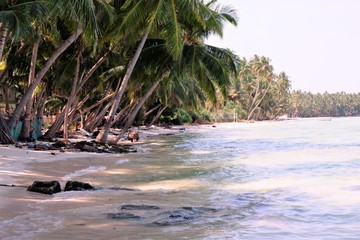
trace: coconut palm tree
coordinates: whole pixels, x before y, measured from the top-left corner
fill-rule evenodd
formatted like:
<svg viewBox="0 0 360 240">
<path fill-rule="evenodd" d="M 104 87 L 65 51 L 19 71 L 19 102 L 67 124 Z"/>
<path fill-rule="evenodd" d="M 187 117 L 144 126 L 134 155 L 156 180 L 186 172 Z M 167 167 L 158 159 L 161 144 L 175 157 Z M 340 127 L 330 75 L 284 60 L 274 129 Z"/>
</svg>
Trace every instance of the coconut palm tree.
<svg viewBox="0 0 360 240">
<path fill-rule="evenodd" d="M 36 88 L 50 68 L 63 52 L 77 40 L 80 35 L 84 33 L 93 35 L 93 38 L 97 38 L 98 30 L 98 25 L 96 15 L 96 10 L 100 9 L 110 14 L 111 12 L 111 7 L 106 0 L 65 0 L 63 1 L 56 1 L 49 5 L 53 14 L 67 21 L 71 21 L 73 28 L 72 32 L 67 37 L 51 55 L 44 64 L 40 70 L 36 74 L 33 82 L 22 97 L 11 117 L 9 125 L 11 129 L 20 116 L 27 103 L 31 98 Z"/>
<path fill-rule="evenodd" d="M 141 33 L 135 52 L 129 63 L 125 74 L 123 78 L 118 80 L 121 84 L 114 98 L 114 102 L 110 111 L 106 118 L 106 122 L 96 140 L 102 142 L 106 142 L 107 140 L 110 127 L 120 103 L 122 97 L 127 87 L 127 85 L 147 39 L 151 32 L 152 33 L 161 32 L 166 39 L 166 46 L 170 54 L 176 59 L 180 57 L 183 45 L 181 27 L 179 23 L 179 13 L 181 13 L 189 18 L 195 16 L 198 22 L 204 22 L 199 14 L 200 5 L 202 7 L 202 2 L 195 0 L 182 1 L 178 0 L 169 1 L 165 0 L 141 0 L 136 2 L 129 0 L 121 7 L 127 10 L 125 16 L 120 17 L 119 22 L 115 22 L 114 27 L 110 28 L 111 30 L 108 36 L 117 40 L 116 37 L 124 35 L 125 31 L 132 29 Z"/>
<path fill-rule="evenodd" d="M 120 138 L 127 130 L 133 122 L 137 113 L 161 82 L 165 79 L 168 84 L 175 81 L 181 82 L 184 81 L 194 81 L 199 88 L 206 93 L 208 97 L 212 102 L 216 103 L 216 89 L 220 89 L 226 96 L 226 89 L 230 82 L 230 75 L 237 73 L 238 58 L 230 51 L 225 49 L 218 48 L 204 44 L 204 38 L 210 35 L 208 33 L 215 33 L 222 35 L 222 24 L 227 21 L 236 24 L 236 16 L 231 16 L 232 10 L 226 7 L 227 11 L 222 8 L 213 10 L 204 5 L 202 9 L 205 21 L 205 25 L 200 25 L 195 21 L 190 21 L 185 17 L 178 20 L 182 23 L 183 29 L 183 33 L 182 37 L 184 41 L 182 53 L 180 58 L 175 58 L 165 52 L 161 41 L 153 46 L 145 49 L 143 55 L 148 54 L 148 56 L 161 56 L 161 53 L 165 54 L 157 64 L 162 67 L 156 70 L 157 75 L 156 79 L 130 115 L 124 127 L 118 137 L 111 142 L 117 142 Z M 146 55 L 141 58 L 146 58 Z"/>
</svg>

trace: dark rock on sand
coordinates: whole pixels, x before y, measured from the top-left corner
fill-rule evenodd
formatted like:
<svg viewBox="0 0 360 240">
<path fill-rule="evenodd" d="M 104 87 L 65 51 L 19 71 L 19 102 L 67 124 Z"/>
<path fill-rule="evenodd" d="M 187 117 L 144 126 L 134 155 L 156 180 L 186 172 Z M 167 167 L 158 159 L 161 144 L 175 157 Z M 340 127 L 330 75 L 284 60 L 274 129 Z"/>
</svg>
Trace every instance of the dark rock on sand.
<svg viewBox="0 0 360 240">
<path fill-rule="evenodd" d="M 52 144 L 52 146 L 58 148 L 62 148 L 66 147 L 66 143 L 65 143 L 62 141 L 56 141 L 56 142 Z"/>
<path fill-rule="evenodd" d="M 36 181 L 26 189 L 28 190 L 28 191 L 41 193 L 46 194 L 51 194 L 49 195 L 56 193 L 61 192 L 61 187 L 59 182 L 57 181 Z"/>
<path fill-rule="evenodd" d="M 125 204 L 127 205 L 122 205 L 120 209 L 123 210 L 156 210 L 161 209 L 157 206 L 147 205 L 139 205 Z"/>
<path fill-rule="evenodd" d="M 179 209 L 181 210 L 176 210 L 167 212 L 160 214 L 162 215 L 161 219 L 154 222 L 155 225 L 162 226 L 166 226 L 179 224 L 191 221 L 196 219 L 200 217 L 199 213 L 196 212 L 191 210 L 183 209 Z"/>
<path fill-rule="evenodd" d="M 219 211 L 220 210 L 214 208 L 200 207 L 183 207 L 177 210 L 165 212 L 160 214 L 160 219 L 152 223 L 159 226 L 166 226 L 179 224 L 184 223 L 195 220 L 202 217 L 209 217 L 208 215 Z"/>
<path fill-rule="evenodd" d="M 92 186 L 88 183 L 81 182 L 75 181 L 68 181 L 66 184 L 64 191 L 79 191 L 94 190 L 94 187 Z"/>
<path fill-rule="evenodd" d="M 108 213 L 106 214 L 108 218 L 116 220 L 142 220 L 143 218 L 143 217 L 129 213 Z"/>
</svg>

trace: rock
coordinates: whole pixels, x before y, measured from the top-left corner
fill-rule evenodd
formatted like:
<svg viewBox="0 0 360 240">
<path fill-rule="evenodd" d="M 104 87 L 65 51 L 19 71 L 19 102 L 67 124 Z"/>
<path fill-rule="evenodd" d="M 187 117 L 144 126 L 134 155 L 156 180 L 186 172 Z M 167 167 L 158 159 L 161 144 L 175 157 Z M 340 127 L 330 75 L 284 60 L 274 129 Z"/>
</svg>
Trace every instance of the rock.
<svg viewBox="0 0 360 240">
<path fill-rule="evenodd" d="M 51 150 L 49 149 L 53 150 L 54 149 L 51 149 L 49 145 L 44 143 L 38 143 L 34 145 L 34 150 L 38 151 L 42 151 Z"/>
<path fill-rule="evenodd" d="M 27 191 L 36 192 L 46 194 L 51 194 L 49 195 L 56 193 L 61 192 L 61 187 L 59 182 L 57 181 L 34 181 L 32 185 L 27 188 Z"/>
<path fill-rule="evenodd" d="M 163 213 L 162 212 L 163 218 L 154 222 L 152 223 L 159 226 L 166 226 L 179 224 L 191 221 L 196 219 L 200 217 L 199 213 L 190 209 L 179 209 L 181 210 L 176 210 Z"/>
<path fill-rule="evenodd" d="M 64 191 L 79 191 L 94 190 L 94 187 L 89 184 L 90 183 L 86 183 L 75 181 L 68 181 L 66 184 Z"/>
<path fill-rule="evenodd" d="M 153 223 L 154 224 L 160 226 L 166 226 L 179 224 L 195 220 L 201 217 L 207 217 L 210 213 L 210 216 L 214 213 L 219 211 L 219 209 L 204 207 L 183 207 L 181 208 L 173 211 L 169 211 L 161 214 L 161 218 Z"/>
<path fill-rule="evenodd" d="M 130 140 L 132 142 L 137 142 L 139 139 L 139 133 L 136 131 L 129 131 L 127 138 L 127 140 Z"/>
<path fill-rule="evenodd" d="M 54 146 L 52 147 L 59 148 L 66 147 L 66 143 L 65 143 L 62 141 L 57 141 L 51 145 Z"/>
<path fill-rule="evenodd" d="M 93 152 L 97 153 L 99 152 L 98 148 L 97 148 L 93 146 L 88 145 L 84 145 L 81 149 L 81 151 L 89 152 Z"/>
<path fill-rule="evenodd" d="M 143 218 L 143 217 L 129 213 L 108 213 L 106 214 L 108 218 L 118 220 L 142 220 Z"/>
<path fill-rule="evenodd" d="M 123 210 L 156 210 L 160 209 L 159 207 L 150 205 L 139 205 L 125 204 L 127 205 L 122 205 L 120 209 Z"/>
</svg>

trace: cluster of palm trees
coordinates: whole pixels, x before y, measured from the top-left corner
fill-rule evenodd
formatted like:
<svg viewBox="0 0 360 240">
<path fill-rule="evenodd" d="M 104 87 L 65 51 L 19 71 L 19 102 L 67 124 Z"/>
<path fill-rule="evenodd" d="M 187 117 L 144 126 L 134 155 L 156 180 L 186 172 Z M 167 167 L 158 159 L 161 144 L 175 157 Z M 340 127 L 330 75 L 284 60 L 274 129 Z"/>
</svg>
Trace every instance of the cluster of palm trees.
<svg viewBox="0 0 360 240">
<path fill-rule="evenodd" d="M 255 55 L 251 60 L 241 59 L 239 66 L 239 72 L 238 76 L 232 79 L 232 84 L 229 90 L 229 94 L 228 98 L 225 102 L 225 106 L 221 107 L 224 111 L 220 118 L 252 120 L 271 120 L 283 115 L 287 112 L 288 103 L 291 87 L 289 78 L 283 71 L 279 74 L 275 74 L 269 58 Z"/>
<path fill-rule="evenodd" d="M 352 94 L 343 92 L 333 93 L 328 93 L 326 92 L 322 94 L 319 93 L 315 94 L 308 92 L 299 91 L 295 91 L 291 93 L 289 100 L 288 117 L 335 117 L 356 116 L 360 116 L 360 93 L 352 93 Z"/>
<path fill-rule="evenodd" d="M 165 109 L 176 106 L 194 109 L 209 101 L 215 104 L 219 94 L 226 96 L 231 77 L 237 75 L 240 60 L 229 50 L 207 45 L 204 41 L 211 34 L 222 36 L 224 23 L 237 24 L 236 12 L 230 7 L 218 5 L 216 0 L 63 0 L 44 0 L 40 1 L 20 0 L 0 0 L 0 102 L 4 103 L 0 117 L 8 117 L 8 128 L 26 138 L 31 137 L 35 125 L 40 123 L 45 115 L 57 115 L 44 136 L 51 139 L 62 127 L 66 141 L 69 127 L 80 121 L 81 127 L 90 132 L 94 130 L 101 124 L 101 129 L 96 141 L 107 142 L 110 128 L 117 123 L 122 123 L 122 132 L 111 142 L 117 142 L 138 116 L 150 123 L 154 123 Z M 259 107 L 256 100 L 253 107 Z"/>
</svg>

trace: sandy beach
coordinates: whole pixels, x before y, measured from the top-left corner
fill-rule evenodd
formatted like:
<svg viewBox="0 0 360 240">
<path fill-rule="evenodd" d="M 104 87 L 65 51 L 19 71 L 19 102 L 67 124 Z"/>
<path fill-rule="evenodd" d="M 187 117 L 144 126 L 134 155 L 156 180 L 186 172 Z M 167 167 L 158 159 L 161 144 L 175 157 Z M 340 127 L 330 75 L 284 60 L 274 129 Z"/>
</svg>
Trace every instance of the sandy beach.
<svg viewBox="0 0 360 240">
<path fill-rule="evenodd" d="M 55 232 L 64 229 L 76 232 L 76 226 L 73 230 L 60 219 L 65 219 L 74 212 L 71 212 L 79 207 L 87 207 L 91 208 L 96 205 L 96 199 L 99 193 L 95 193 L 86 194 L 86 198 L 79 194 L 75 194 L 64 192 L 53 195 L 48 195 L 26 191 L 26 188 L 35 181 L 50 181 L 54 180 L 59 181 L 63 189 L 67 180 L 76 180 L 83 175 L 108 169 L 116 168 L 117 164 L 146 155 L 143 151 L 141 146 L 151 141 L 158 136 L 174 135 L 182 132 L 178 128 L 172 129 L 157 128 L 149 130 L 139 130 L 141 140 L 137 144 L 138 153 L 132 154 L 116 154 L 77 152 L 68 152 L 62 153 L 58 151 L 37 151 L 31 150 L 26 147 L 18 148 L 12 145 L 0 145 L 0 234 L 3 239 L 47 239 L 48 235 L 54 233 L 48 229 L 53 227 Z M 88 220 L 94 224 L 102 224 L 103 214 L 93 209 L 91 216 L 97 213 L 100 217 Z M 135 199 L 138 193 L 128 192 L 124 191 L 121 195 L 124 202 L 128 199 Z M 207 129 L 212 126 L 201 127 L 197 126 L 187 127 L 187 131 L 199 131 Z M 87 179 L 82 178 L 83 181 L 87 180 L 94 186 L 102 186 L 103 182 L 97 182 L 91 178 Z M 136 168 L 125 170 L 136 172 Z M 58 239 L 63 239 L 64 235 L 60 234 Z M 113 201 L 118 201 L 117 199 L 111 200 L 109 198 L 109 203 Z M 105 173 L 103 174 L 114 174 L 111 172 Z M 67 208 L 70 212 L 65 212 Z M 118 170 L 117 175 L 121 170 Z"/>
</svg>

